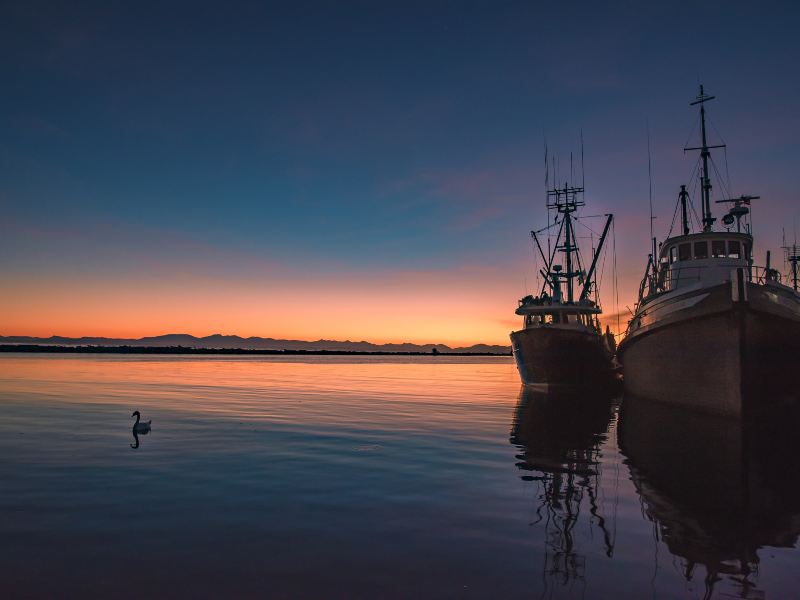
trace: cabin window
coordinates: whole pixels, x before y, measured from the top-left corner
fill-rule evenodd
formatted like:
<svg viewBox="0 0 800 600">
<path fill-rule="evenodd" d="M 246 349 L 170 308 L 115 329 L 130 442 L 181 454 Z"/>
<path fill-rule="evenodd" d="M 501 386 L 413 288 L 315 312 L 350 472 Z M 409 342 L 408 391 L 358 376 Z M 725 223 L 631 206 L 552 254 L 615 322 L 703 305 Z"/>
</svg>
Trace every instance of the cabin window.
<svg viewBox="0 0 800 600">
<path fill-rule="evenodd" d="M 737 259 L 741 257 L 740 241 L 728 241 L 728 257 Z"/>
<path fill-rule="evenodd" d="M 751 251 L 750 244 L 746 242 L 744 244 L 744 258 L 748 260 L 750 260 L 751 256 Z"/>
<path fill-rule="evenodd" d="M 717 258 L 726 257 L 726 242 L 723 240 L 712 240 L 712 257 Z"/>
<path fill-rule="evenodd" d="M 674 246 L 670 248 L 669 253 L 669 261 L 670 263 L 674 263 L 676 261 L 677 257 L 677 247 Z"/>
<path fill-rule="evenodd" d="M 708 242 L 704 241 L 700 242 L 694 242 L 694 255 L 696 259 L 704 259 L 708 258 Z"/>
<path fill-rule="evenodd" d="M 553 313 L 552 316 L 552 323 L 555 324 L 559 324 L 560 322 L 560 317 L 559 313 Z"/>
<path fill-rule="evenodd" d="M 680 244 L 678 252 L 678 260 L 683 261 L 691 259 L 691 243 L 686 243 L 684 244 Z"/>
</svg>

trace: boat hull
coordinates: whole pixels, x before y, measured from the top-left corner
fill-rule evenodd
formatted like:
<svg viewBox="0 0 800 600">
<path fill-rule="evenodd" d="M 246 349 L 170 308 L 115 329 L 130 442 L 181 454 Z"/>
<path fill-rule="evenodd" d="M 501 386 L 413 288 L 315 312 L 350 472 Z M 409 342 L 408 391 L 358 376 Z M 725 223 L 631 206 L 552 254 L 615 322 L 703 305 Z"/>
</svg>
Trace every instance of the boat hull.
<svg viewBox="0 0 800 600">
<path fill-rule="evenodd" d="M 669 301 L 654 309 L 649 324 L 627 336 L 620 345 L 617 357 L 623 367 L 626 394 L 705 412 L 736 418 L 765 415 L 798 405 L 798 397 L 793 380 L 793 359 L 800 350 L 800 301 L 785 291 L 748 283 L 744 301 L 732 299 L 730 284 L 706 289 L 691 302 L 676 296 L 672 305 L 688 307 L 671 310 Z"/>
<path fill-rule="evenodd" d="M 611 381 L 614 376 L 612 361 L 612 354 L 606 346 L 602 336 L 586 331 L 542 327 L 520 330 L 510 334 L 513 352 L 522 383 L 526 385 L 551 384 L 580 386 Z"/>
</svg>

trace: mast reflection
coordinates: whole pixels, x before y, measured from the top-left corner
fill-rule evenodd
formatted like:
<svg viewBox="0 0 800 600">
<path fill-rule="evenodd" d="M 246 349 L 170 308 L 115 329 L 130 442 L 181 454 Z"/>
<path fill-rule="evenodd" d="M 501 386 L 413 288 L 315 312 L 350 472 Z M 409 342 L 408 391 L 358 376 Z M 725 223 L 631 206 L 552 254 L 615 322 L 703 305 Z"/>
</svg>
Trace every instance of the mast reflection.
<svg viewBox="0 0 800 600">
<path fill-rule="evenodd" d="M 603 553 L 611 558 L 614 547 L 613 527 L 608 525 L 601 493 L 602 468 L 600 461 L 601 445 L 605 442 L 616 407 L 613 401 L 613 390 L 545 390 L 523 385 L 513 419 L 510 442 L 521 449 L 516 466 L 524 472 L 520 479 L 536 483 L 536 518 L 530 525 L 544 527 L 545 559 L 543 576 L 546 590 L 553 586 L 566 586 L 576 580 L 584 582 L 586 555 L 581 543 L 592 543 L 576 533 L 576 526 L 582 521 L 599 530 Z"/>
<path fill-rule="evenodd" d="M 749 424 L 676 410 L 672 407 L 626 398 L 620 415 L 619 434 L 620 449 L 627 458 L 631 478 L 642 500 L 645 516 L 655 524 L 657 534 L 672 554 L 680 559 L 684 577 L 689 581 L 693 580 L 698 564 L 704 568 L 705 598 L 714 594 L 716 584 L 724 579 L 738 588 L 741 598 L 762 598 L 764 593 L 756 589 L 759 559 L 758 550 L 764 547 L 794 547 L 800 532 L 800 483 L 798 479 L 800 460 L 796 452 L 797 421 L 793 419 Z"/>
</svg>

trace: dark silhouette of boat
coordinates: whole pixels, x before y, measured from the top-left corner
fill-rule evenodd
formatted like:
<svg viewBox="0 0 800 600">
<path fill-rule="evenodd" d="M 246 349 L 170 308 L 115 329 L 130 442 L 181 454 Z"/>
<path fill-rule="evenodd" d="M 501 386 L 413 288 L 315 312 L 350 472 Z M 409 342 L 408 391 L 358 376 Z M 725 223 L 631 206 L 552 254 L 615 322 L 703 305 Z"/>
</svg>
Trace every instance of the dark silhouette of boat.
<svg viewBox="0 0 800 600">
<path fill-rule="evenodd" d="M 565 183 L 561 189 L 557 187 L 548 191 L 548 209 L 556 215 L 553 221 L 546 229 L 531 233 L 544 265 L 540 272 L 544 281 L 539 296 L 528 295 L 520 300 L 515 314 L 523 317 L 523 328 L 510 334 L 513 352 L 521 379 L 524 384 L 595 384 L 612 376 L 612 361 L 615 348 L 614 337 L 607 331 L 603 334 L 598 318 L 602 311 L 597 296 L 596 269 L 613 217 L 608 215 L 596 249 L 593 254 L 588 271 L 584 270 L 575 230 L 577 219 L 576 212 L 583 204 L 583 187 L 573 187 Z M 545 254 L 537 233 L 557 231 Z"/>
<path fill-rule="evenodd" d="M 685 150 L 699 150 L 698 174 L 703 219 L 692 219 L 691 198 L 686 186 L 681 186 L 675 216 L 680 212 L 680 231 L 673 235 L 676 219 L 658 251 L 654 237 L 635 312 L 616 356 L 623 366 L 626 389 L 635 397 L 647 398 L 702 411 L 740 418 L 763 414 L 780 415 L 782 411 L 798 402 L 796 387 L 786 368 L 787 358 L 800 352 L 800 301 L 797 266 L 799 258 L 796 246 L 787 249 L 791 285 L 785 285 L 778 270 L 772 267 L 769 251 L 764 268 L 754 266 L 754 238 L 749 219 L 751 201 L 759 196 L 731 197 L 730 191 L 716 202 L 731 207 L 722 220 L 723 229 L 715 229 L 711 208 L 712 188 L 710 172 L 711 150 L 724 145 L 708 144 L 705 103 L 713 99 L 702 88 L 692 105 L 700 105 L 701 146 Z"/>
</svg>

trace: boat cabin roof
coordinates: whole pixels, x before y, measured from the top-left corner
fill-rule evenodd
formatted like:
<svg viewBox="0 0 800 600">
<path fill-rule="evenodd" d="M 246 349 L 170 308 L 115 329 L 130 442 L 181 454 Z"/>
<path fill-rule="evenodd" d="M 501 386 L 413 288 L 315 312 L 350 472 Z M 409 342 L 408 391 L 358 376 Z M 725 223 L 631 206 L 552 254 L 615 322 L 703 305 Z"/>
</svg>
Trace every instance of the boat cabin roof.
<svg viewBox="0 0 800 600">
<path fill-rule="evenodd" d="M 753 239 L 750 234 L 744 233 L 722 231 L 722 232 L 711 231 L 677 236 L 668 239 L 662 244 L 659 254 L 660 258 L 672 262 L 689 258 L 728 257 L 732 254 L 739 254 L 735 258 L 749 256 Z M 706 256 L 700 256 L 691 252 L 691 244 L 706 242 L 705 250 Z M 711 250 L 708 254 L 708 242 L 711 242 Z M 680 250 L 683 245 L 683 254 Z M 743 254 L 741 248 L 745 248 Z"/>
<path fill-rule="evenodd" d="M 539 314 L 567 313 L 572 314 L 580 313 L 585 314 L 599 314 L 603 311 L 595 306 L 575 304 L 524 304 L 517 308 L 516 314 L 520 315 Z"/>
</svg>

